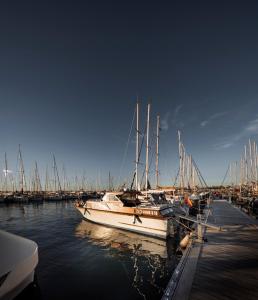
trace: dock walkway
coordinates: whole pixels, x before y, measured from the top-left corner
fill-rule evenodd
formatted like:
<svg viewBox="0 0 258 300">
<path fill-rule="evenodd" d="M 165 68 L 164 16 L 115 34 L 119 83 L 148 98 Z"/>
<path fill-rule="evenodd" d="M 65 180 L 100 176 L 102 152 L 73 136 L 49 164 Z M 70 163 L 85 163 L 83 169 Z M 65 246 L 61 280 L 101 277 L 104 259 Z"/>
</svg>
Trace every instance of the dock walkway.
<svg viewBox="0 0 258 300">
<path fill-rule="evenodd" d="M 194 243 L 190 248 L 189 253 L 185 260 L 184 266 L 181 270 L 177 270 L 180 274 L 177 282 L 170 282 L 162 299 L 182 300 L 187 299 L 193 300 L 242 299 L 258 300 L 258 222 L 241 211 L 226 201 L 222 200 L 218 200 L 211 203 L 211 213 L 207 222 L 223 227 L 222 231 L 210 228 L 206 229 L 205 237 L 209 241 L 202 243 Z"/>
</svg>

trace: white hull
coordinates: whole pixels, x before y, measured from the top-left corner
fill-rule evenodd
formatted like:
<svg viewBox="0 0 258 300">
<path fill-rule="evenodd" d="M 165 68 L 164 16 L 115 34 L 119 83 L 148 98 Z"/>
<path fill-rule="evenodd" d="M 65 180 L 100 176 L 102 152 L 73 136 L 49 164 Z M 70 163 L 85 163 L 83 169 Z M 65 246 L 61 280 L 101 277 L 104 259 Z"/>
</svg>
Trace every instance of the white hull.
<svg viewBox="0 0 258 300">
<path fill-rule="evenodd" d="M 166 239 L 168 235 L 168 220 L 164 218 L 153 218 L 149 216 L 140 216 L 136 217 L 134 214 L 118 213 L 104 210 L 86 209 L 82 207 L 76 207 L 81 213 L 85 219 L 99 224 L 106 225 L 138 233 L 146 235 L 153 236 L 164 239 Z"/>
<path fill-rule="evenodd" d="M 32 241 L 10 233 L 0 230 L 0 246 L 1 244 L 0 253 L 1 260 L 0 269 L 0 276 L 1 280 L 0 291 L 0 299 L 8 300 L 12 299 L 18 295 L 22 290 L 34 280 L 34 271 L 37 265 L 38 261 L 38 248 L 36 243 Z"/>
</svg>

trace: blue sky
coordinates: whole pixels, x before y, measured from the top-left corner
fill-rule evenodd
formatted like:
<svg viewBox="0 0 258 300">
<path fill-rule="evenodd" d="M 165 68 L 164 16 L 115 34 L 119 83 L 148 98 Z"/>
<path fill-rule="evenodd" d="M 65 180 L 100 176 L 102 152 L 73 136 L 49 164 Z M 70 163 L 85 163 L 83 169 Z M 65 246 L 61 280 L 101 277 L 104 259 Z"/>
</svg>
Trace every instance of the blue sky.
<svg viewBox="0 0 258 300">
<path fill-rule="evenodd" d="M 156 114 L 160 115 L 162 129 L 160 143 L 160 170 L 162 183 L 171 184 L 178 168 L 177 132 L 180 128 L 187 151 L 191 153 L 208 183 L 221 183 L 229 162 L 239 159 L 244 143 L 251 137 L 257 140 L 258 128 L 258 5 L 256 1 L 172 1 L 168 2 L 136 1 L 97 1 L 43 1 L 16 1 L 9 3 L 1 4 L 0 17 L 1 22 L 0 31 L 1 42 L 0 53 L 0 137 L 1 141 L 0 154 L 2 165 L 4 158 L 4 151 L 8 153 L 10 168 L 15 169 L 18 146 L 21 143 L 27 174 L 36 159 L 43 174 L 54 152 L 60 169 L 64 163 L 70 176 L 80 175 L 84 172 L 92 183 L 99 176 L 102 182 L 107 182 L 109 170 L 115 178 L 131 179 L 134 167 L 134 142 L 130 140 L 128 152 L 123 169 L 121 166 L 133 115 L 137 96 L 141 103 L 141 124 L 145 123 L 147 102 L 151 101 L 151 127 L 155 127 Z"/>
</svg>

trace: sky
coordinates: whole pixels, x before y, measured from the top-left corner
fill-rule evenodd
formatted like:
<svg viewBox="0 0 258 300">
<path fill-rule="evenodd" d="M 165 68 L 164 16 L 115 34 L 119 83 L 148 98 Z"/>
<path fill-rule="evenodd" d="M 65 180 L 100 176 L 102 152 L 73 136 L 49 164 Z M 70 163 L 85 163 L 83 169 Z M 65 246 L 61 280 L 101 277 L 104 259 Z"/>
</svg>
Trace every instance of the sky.
<svg viewBox="0 0 258 300">
<path fill-rule="evenodd" d="M 1 1 L 0 11 L 0 164 L 4 165 L 4 153 L 7 152 L 9 167 L 14 173 L 17 168 L 17 151 L 20 143 L 27 175 L 36 159 L 43 177 L 47 164 L 52 167 L 52 155 L 55 154 L 59 169 L 64 165 L 69 176 L 84 174 L 90 182 L 106 183 L 110 171 L 116 182 L 130 181 L 134 172 L 135 140 L 135 128 L 133 124 L 130 139 L 129 135 L 137 97 L 140 103 L 140 124 L 143 131 L 145 125 L 147 103 L 151 102 L 151 133 L 155 130 L 156 115 L 160 115 L 161 121 L 160 148 L 160 179 L 162 184 L 173 184 L 178 168 L 178 151 L 177 130 L 181 130 L 183 142 L 187 150 L 194 158 L 208 184 L 221 184 L 230 161 L 238 160 L 249 137 L 258 140 L 258 1 L 252 1 L 100 1 L 25 1 Z M 143 164 L 145 158 L 143 153 L 140 160 Z M 151 164 L 151 178 L 154 164 Z"/>
</svg>

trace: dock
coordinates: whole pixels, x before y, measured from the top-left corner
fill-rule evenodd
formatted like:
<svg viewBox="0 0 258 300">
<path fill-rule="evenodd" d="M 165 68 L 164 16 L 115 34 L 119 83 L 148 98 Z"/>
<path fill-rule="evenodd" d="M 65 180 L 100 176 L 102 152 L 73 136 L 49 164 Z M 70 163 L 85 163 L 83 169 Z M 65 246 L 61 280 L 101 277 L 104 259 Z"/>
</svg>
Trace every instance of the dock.
<svg viewBox="0 0 258 300">
<path fill-rule="evenodd" d="M 204 230 L 204 236 L 207 241 L 199 241 L 193 239 L 185 251 L 165 290 L 162 300 L 184 300 L 188 299 L 192 300 L 239 299 L 258 299 L 258 221 L 246 214 L 226 200 L 215 200 L 210 206 L 210 213 L 208 217 L 208 222 L 222 228 L 221 231 L 208 227 Z"/>
</svg>

